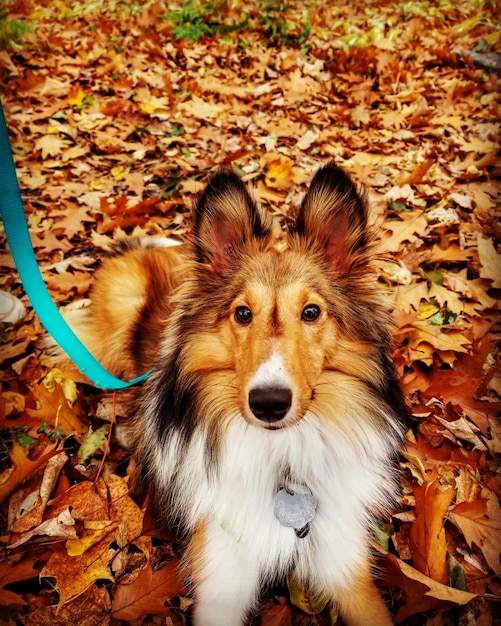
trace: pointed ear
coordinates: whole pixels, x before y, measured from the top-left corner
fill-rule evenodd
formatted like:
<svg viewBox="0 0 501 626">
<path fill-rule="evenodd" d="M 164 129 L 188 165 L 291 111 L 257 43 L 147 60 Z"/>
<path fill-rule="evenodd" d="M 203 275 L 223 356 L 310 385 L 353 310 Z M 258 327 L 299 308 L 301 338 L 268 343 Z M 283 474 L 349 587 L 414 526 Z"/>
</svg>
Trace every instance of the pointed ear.
<svg viewBox="0 0 501 626">
<path fill-rule="evenodd" d="M 341 272 L 346 274 L 356 261 L 365 260 L 368 243 L 367 215 L 368 211 L 365 196 L 359 192 L 350 177 L 332 161 L 319 170 L 314 177 L 299 209 L 294 232 L 320 246 L 327 261 L 334 264 Z"/>
<path fill-rule="evenodd" d="M 214 271 L 220 271 L 230 266 L 239 252 L 247 242 L 253 238 L 262 239 L 268 234 L 270 229 L 256 204 L 238 175 L 229 169 L 220 169 L 210 180 L 196 203 L 193 214 L 195 242 L 195 252 L 197 260 L 202 263 L 208 263 Z"/>
</svg>

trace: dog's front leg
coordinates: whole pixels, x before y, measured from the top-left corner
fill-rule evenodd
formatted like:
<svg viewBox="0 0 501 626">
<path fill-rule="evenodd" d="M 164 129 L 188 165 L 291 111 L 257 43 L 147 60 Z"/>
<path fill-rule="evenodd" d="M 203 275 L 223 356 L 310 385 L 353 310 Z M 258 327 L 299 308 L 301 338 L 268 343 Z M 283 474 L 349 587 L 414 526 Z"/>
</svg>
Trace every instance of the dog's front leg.
<svg viewBox="0 0 501 626">
<path fill-rule="evenodd" d="M 361 573 L 358 579 L 353 581 L 349 589 L 342 589 L 338 588 L 334 590 L 334 595 L 333 608 L 331 612 L 332 624 L 336 623 L 338 608 L 344 623 L 348 626 L 392 626 L 393 622 L 389 612 L 371 576 L 369 571 Z"/>
<path fill-rule="evenodd" d="M 195 602 L 193 617 L 193 626 L 240 626 L 245 623 L 247 615 L 254 606 L 259 592 L 259 566 L 251 548 L 242 544 L 239 538 L 234 536 L 220 524 L 214 521 L 209 521 L 197 529 L 190 544 L 187 557 L 194 594 Z"/>
</svg>

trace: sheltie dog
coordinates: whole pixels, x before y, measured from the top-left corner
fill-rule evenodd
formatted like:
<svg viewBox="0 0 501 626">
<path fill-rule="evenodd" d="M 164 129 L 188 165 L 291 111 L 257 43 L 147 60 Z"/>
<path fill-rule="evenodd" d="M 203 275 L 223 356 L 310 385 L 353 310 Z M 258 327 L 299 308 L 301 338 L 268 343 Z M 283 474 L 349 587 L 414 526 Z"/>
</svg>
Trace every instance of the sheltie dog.
<svg viewBox="0 0 501 626">
<path fill-rule="evenodd" d="M 222 169 L 211 178 L 193 210 L 193 242 L 177 247 L 163 247 L 148 240 L 122 241 L 97 272 L 89 309 L 76 331 L 95 355 L 113 374 L 128 379 L 153 368 L 152 374 L 138 390 L 137 403 L 132 412 L 129 436 L 143 482 L 153 488 L 161 523 L 183 530 L 189 542 L 184 563 L 194 598 L 193 623 L 198 626 L 234 626 L 245 624 L 256 607 L 261 589 L 293 571 L 300 584 L 330 603 L 334 623 L 339 612 L 347 626 L 387 626 L 393 621 L 372 579 L 369 540 L 375 517 L 388 509 L 397 485 L 395 458 L 403 435 L 404 402 L 391 359 L 390 315 L 372 269 L 372 234 L 367 222 L 367 204 L 364 196 L 342 170 L 330 162 L 316 173 L 293 221 L 279 232 L 234 171 Z"/>
</svg>

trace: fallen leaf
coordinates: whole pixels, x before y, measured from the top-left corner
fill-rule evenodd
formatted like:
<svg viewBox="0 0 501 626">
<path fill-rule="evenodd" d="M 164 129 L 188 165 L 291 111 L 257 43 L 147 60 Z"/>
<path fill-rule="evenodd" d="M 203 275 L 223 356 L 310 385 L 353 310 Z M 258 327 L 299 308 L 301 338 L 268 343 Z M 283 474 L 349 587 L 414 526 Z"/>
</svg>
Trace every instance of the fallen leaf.
<svg viewBox="0 0 501 626">
<path fill-rule="evenodd" d="M 39 570 L 35 566 L 35 562 L 28 557 L 26 557 L 19 561 L 15 560 L 9 560 L 4 552 L 3 557 L 0 562 L 0 606 L 21 605 L 26 605 L 25 601 L 20 595 L 4 588 L 9 584 L 26 580 L 38 577 Z"/>
<path fill-rule="evenodd" d="M 112 602 L 112 614 L 115 619 L 130 621 L 135 621 L 151 614 L 167 614 L 170 610 L 166 603 L 173 597 L 186 594 L 187 590 L 184 585 L 178 572 L 179 563 L 178 559 L 171 559 L 166 566 L 154 573 L 149 563 L 142 569 L 136 579 L 130 585 L 122 584 L 117 587 Z"/>
<path fill-rule="evenodd" d="M 463 534 L 470 547 L 477 546 L 482 552 L 487 562 L 494 572 L 501 575 L 501 508 L 495 493 L 486 489 L 482 489 L 481 498 L 470 502 L 465 502 L 455 505 L 450 514 L 450 518 Z"/>
<path fill-rule="evenodd" d="M 61 512 L 57 517 L 49 519 L 43 522 L 38 526 L 18 540 L 10 545 L 10 549 L 14 549 L 26 543 L 36 536 L 41 536 L 50 537 L 57 540 L 68 539 L 72 539 L 77 537 L 75 526 L 75 520 L 72 516 L 69 509 Z"/>
<path fill-rule="evenodd" d="M 492 239 L 484 236 L 479 236 L 478 241 L 478 250 L 480 266 L 480 275 L 482 278 L 486 278 L 492 281 L 492 287 L 497 289 L 501 288 L 501 255 L 495 249 Z"/>
<path fill-rule="evenodd" d="M 400 588 L 406 593 L 405 601 L 393 618 L 396 623 L 403 621 L 414 615 L 424 614 L 430 611 L 444 611 L 453 607 L 466 605 L 476 598 L 476 594 L 458 590 L 440 583 L 423 574 L 392 554 L 385 554 L 383 559 L 378 562 L 382 573 L 380 577 L 382 583 L 387 586 Z"/>
<path fill-rule="evenodd" d="M 414 487 L 416 519 L 411 526 L 410 543 L 414 566 L 422 573 L 436 581 L 443 584 L 448 581 L 447 550 L 445 531 L 443 525 L 445 516 L 454 496 L 454 489 L 447 485 L 441 485 L 435 469 L 431 476 L 421 487 Z"/>
<path fill-rule="evenodd" d="M 45 159 L 50 156 L 58 156 L 69 144 L 68 140 L 57 135 L 53 134 L 46 134 L 35 141 L 35 150 L 40 150 L 42 154 L 42 158 Z"/>
<path fill-rule="evenodd" d="M 53 456 L 63 451 L 51 449 L 34 461 L 29 460 L 19 443 L 14 441 L 10 458 L 11 458 L 12 467 L 4 471 L 0 476 L 0 503 L 9 495 L 29 476 L 39 468 L 44 466 Z"/>
<path fill-rule="evenodd" d="M 55 587 L 59 593 L 59 606 L 63 606 L 82 594 L 99 580 L 115 581 L 110 569 L 110 560 L 115 551 L 110 547 L 112 540 L 106 535 L 102 541 L 93 546 L 82 554 L 77 556 L 69 556 L 64 546 L 57 546 L 49 560 L 40 573 L 40 578 L 55 578 Z"/>
</svg>

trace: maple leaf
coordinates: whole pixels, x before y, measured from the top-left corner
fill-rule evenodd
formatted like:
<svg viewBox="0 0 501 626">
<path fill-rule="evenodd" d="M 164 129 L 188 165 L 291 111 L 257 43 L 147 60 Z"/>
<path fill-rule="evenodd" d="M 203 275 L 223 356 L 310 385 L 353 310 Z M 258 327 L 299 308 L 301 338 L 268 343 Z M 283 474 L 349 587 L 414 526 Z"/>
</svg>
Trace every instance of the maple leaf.
<svg viewBox="0 0 501 626">
<path fill-rule="evenodd" d="M 41 151 L 43 160 L 50 156 L 56 156 L 69 146 L 69 141 L 55 134 L 47 134 L 37 139 L 35 143 L 35 150 Z"/>
<path fill-rule="evenodd" d="M 170 609 L 166 604 L 169 599 L 175 596 L 184 595 L 188 592 L 178 573 L 179 560 L 173 557 L 163 569 L 153 572 L 150 562 L 145 566 L 134 581 L 130 584 L 119 584 L 115 592 L 112 603 L 112 614 L 115 619 L 130 621 L 135 621 L 152 614 L 168 614 Z"/>
</svg>

